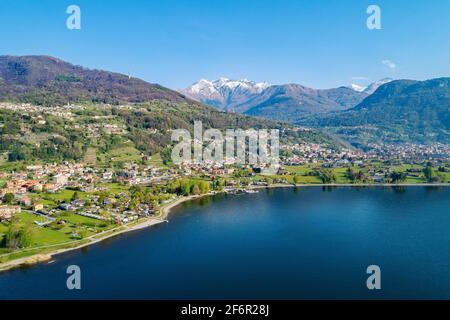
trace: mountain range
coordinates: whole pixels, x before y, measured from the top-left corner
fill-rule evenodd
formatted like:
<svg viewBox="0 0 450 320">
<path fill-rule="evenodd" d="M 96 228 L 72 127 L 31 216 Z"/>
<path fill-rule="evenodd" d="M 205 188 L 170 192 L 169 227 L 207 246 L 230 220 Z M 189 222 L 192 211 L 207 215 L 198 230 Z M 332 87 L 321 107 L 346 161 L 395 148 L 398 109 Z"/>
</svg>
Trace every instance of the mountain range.
<svg viewBox="0 0 450 320">
<path fill-rule="evenodd" d="M 301 126 L 319 128 L 337 136 L 357 146 L 365 146 L 369 143 L 377 142 L 400 143 L 408 142 L 419 143 L 442 142 L 447 144 L 450 140 L 450 93 L 449 78 L 434 79 L 425 81 L 382 79 L 367 86 L 354 85 L 330 89 L 313 89 L 298 84 L 270 85 L 246 80 L 242 81 L 223 79 L 211 82 L 204 80 L 181 92 L 187 96 L 229 112 L 231 111 L 254 116 L 291 122 Z"/>
<path fill-rule="evenodd" d="M 272 119 L 295 122 L 305 117 L 315 114 L 346 110 L 360 103 L 380 86 L 393 80 L 391 79 L 383 79 L 364 87 L 354 85 L 349 87 L 343 87 L 328 89 L 314 89 L 299 84 L 271 85 L 266 82 L 259 83 L 247 80 L 232 80 L 225 78 L 221 78 L 215 81 L 201 80 L 190 87 L 179 92 L 193 99 L 210 105 L 225 111 L 240 113 Z"/>
<path fill-rule="evenodd" d="M 371 142 L 379 142 L 400 143 L 405 142 L 424 143 L 435 142 L 450 143 L 450 78 L 440 78 L 423 81 L 405 80 L 396 80 L 383 85 L 354 108 L 340 112 L 316 115 L 300 120 L 298 124 L 310 127 L 318 127 L 341 136 L 357 145 L 365 145 Z"/>
<path fill-rule="evenodd" d="M 111 153 L 123 154 L 123 149 L 138 157 L 142 154 L 149 155 L 160 153 L 170 159 L 171 133 L 174 129 L 193 130 L 194 121 L 202 121 L 204 129 L 213 128 L 221 130 L 232 128 L 251 129 L 281 129 L 280 141 L 293 143 L 308 142 L 322 143 L 337 146 L 332 138 L 318 130 L 299 130 L 285 123 L 238 114 L 224 112 L 190 99 L 175 91 L 118 73 L 84 68 L 49 56 L 0 56 L 0 101 L 4 105 L 0 110 L 0 156 L 5 157 L 12 155 L 12 159 L 51 161 L 83 160 L 89 153 L 91 161 L 97 158 L 107 160 Z M 117 128 L 117 133 L 109 134 L 101 128 Z"/>
<path fill-rule="evenodd" d="M 300 126 L 318 129 L 310 131 L 293 131 L 295 140 L 335 143 L 331 137 L 320 132 L 330 133 L 359 146 L 372 142 L 400 143 L 405 142 L 423 143 L 434 142 L 450 143 L 450 78 L 441 78 L 424 81 L 383 79 L 365 87 L 342 87 L 331 89 L 313 89 L 298 84 L 274 85 L 265 82 L 259 83 L 247 80 L 236 81 L 223 78 L 216 81 L 203 80 L 180 93 L 164 87 L 118 73 L 84 68 L 49 56 L 0 56 L 0 101 L 27 103 L 43 106 L 59 106 L 76 103 L 88 103 L 94 106 L 107 104 L 111 106 L 130 105 L 137 108 L 119 112 L 122 118 L 117 120 L 128 128 L 127 138 L 137 143 L 139 150 L 144 150 L 146 145 L 152 145 L 152 149 L 167 146 L 168 140 L 162 136 L 149 138 L 146 129 L 155 128 L 162 132 L 176 128 L 192 129 L 193 120 L 202 120 L 206 128 L 211 127 L 220 129 L 236 127 L 241 128 L 293 128 L 289 123 L 277 121 L 284 120 Z M 9 127 L 19 137 L 20 125 L 8 124 L 9 115 L 0 122 L 7 125 L 2 130 L 0 148 L 14 147 L 16 142 L 8 140 L 15 136 L 10 133 L 4 134 Z M 44 129 L 61 135 L 69 134 L 55 125 Z"/>
</svg>

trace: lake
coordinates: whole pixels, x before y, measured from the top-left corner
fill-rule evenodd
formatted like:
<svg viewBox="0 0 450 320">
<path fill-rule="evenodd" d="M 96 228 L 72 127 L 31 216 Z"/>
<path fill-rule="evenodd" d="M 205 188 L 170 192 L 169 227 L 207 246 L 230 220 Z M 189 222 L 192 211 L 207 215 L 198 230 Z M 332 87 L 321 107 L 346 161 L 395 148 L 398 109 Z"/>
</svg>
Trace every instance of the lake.
<svg viewBox="0 0 450 320">
<path fill-rule="evenodd" d="M 184 203 L 172 211 L 169 223 L 116 237 L 90 247 L 56 256 L 52 263 L 0 273 L 0 299 L 329 299 L 450 299 L 450 189 L 446 187 L 305 187 L 262 190 L 257 194 L 233 195 L 217 195 Z M 66 288 L 66 268 L 71 265 L 78 265 L 81 269 L 82 290 L 72 292 Z M 381 290 L 369 291 L 365 282 L 369 276 L 366 272 L 369 265 L 378 265 L 381 269 Z"/>
</svg>

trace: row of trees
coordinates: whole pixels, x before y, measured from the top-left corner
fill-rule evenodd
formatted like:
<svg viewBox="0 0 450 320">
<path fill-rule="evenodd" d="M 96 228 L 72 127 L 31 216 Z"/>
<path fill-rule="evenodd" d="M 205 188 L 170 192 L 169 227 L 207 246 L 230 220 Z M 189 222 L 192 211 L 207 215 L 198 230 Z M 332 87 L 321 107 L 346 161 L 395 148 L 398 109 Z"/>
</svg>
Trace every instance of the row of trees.
<svg viewBox="0 0 450 320">
<path fill-rule="evenodd" d="M 346 172 L 346 178 L 352 183 L 365 183 L 368 181 L 368 177 L 366 173 L 365 173 L 361 170 L 356 171 L 356 170 L 352 168 L 348 168 Z"/>
<path fill-rule="evenodd" d="M 175 193 L 177 194 L 186 196 L 191 195 L 197 195 L 206 194 L 210 192 L 210 184 L 208 181 L 192 179 L 182 179 L 180 180 L 176 180 L 172 182 L 169 186 L 169 192 Z"/>
</svg>

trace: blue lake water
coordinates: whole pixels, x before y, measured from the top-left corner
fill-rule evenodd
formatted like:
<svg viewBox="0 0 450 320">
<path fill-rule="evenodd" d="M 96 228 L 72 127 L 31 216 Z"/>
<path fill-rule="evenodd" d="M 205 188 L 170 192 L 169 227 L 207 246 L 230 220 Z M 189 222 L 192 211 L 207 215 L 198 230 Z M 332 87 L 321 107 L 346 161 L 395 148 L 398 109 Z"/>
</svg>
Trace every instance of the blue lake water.
<svg viewBox="0 0 450 320">
<path fill-rule="evenodd" d="M 228 299 L 389 299 L 424 298 L 450 299 L 450 189 L 446 187 L 409 187 L 333 188 L 309 187 L 263 190 L 257 194 L 233 196 L 221 195 L 201 199 L 182 204 L 174 210 L 169 223 L 133 233 L 122 235 L 91 247 L 57 256 L 52 264 L 42 264 L 29 268 L 0 273 L 0 299 Z M 77 264 L 81 268 L 82 290 L 70 292 L 66 287 L 66 267 Z M 382 291 L 369 291 L 366 285 L 368 265 L 380 265 Z"/>
</svg>

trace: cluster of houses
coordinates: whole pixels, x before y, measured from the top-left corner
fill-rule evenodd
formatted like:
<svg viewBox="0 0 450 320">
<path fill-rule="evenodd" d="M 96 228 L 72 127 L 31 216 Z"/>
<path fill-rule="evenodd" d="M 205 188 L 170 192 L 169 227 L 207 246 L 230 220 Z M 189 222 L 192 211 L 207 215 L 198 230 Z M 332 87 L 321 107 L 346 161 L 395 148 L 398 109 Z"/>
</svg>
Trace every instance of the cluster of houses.
<svg viewBox="0 0 450 320">
<path fill-rule="evenodd" d="M 0 172 L 0 178 L 6 181 L 0 191 L 0 198 L 4 199 L 6 195 L 12 195 L 14 206 L 4 204 L 0 211 L 0 220 L 8 220 L 22 208 L 28 209 L 37 212 L 43 212 L 49 215 L 53 215 L 59 211 L 71 211 L 97 219 L 105 220 L 101 213 L 107 205 L 115 220 L 122 222 L 132 219 L 129 214 L 122 214 L 126 209 L 126 205 L 112 208 L 115 203 L 116 199 L 112 198 L 106 198 L 99 203 L 95 196 L 91 199 L 94 204 L 86 205 L 86 200 L 74 199 L 69 203 L 61 203 L 58 208 L 44 210 L 44 206 L 40 200 L 38 196 L 32 196 L 32 194 L 44 192 L 49 193 L 56 193 L 67 188 L 70 188 L 86 192 L 103 191 L 104 187 L 97 185 L 101 183 L 119 182 L 130 186 L 135 185 L 148 184 L 157 179 L 170 180 L 175 172 L 163 172 L 152 166 L 141 168 L 136 164 L 127 164 L 121 169 L 115 172 L 111 169 L 95 169 L 79 163 L 64 163 L 60 164 L 34 165 L 26 167 L 25 171 L 9 173 Z M 148 205 L 140 205 L 132 216 L 147 216 L 154 213 L 153 207 Z"/>
<path fill-rule="evenodd" d="M 24 103 L 20 104 L 16 104 L 4 102 L 0 104 L 0 109 L 8 110 L 12 110 L 16 112 L 19 112 L 23 114 L 40 114 L 35 118 L 38 120 L 38 124 L 45 124 L 45 121 L 43 119 L 42 114 L 46 114 L 66 119 L 73 119 L 74 115 L 72 111 L 78 110 L 83 108 L 80 106 L 74 106 L 70 105 L 64 106 L 42 107 Z"/>
<path fill-rule="evenodd" d="M 434 161 L 447 161 L 450 157 L 450 147 L 447 145 L 437 143 L 429 145 L 415 144 L 370 144 L 369 146 L 370 150 L 366 153 L 369 158 L 384 159 L 397 159 L 406 162 L 415 163 L 413 162 Z"/>
<path fill-rule="evenodd" d="M 363 161 L 367 159 L 367 154 L 357 150 L 343 149 L 339 152 L 319 144 L 305 143 L 303 144 L 284 146 L 283 149 L 288 152 L 289 156 L 283 157 L 281 162 L 285 165 L 291 165 L 289 166 L 299 165 L 321 163 L 330 166 L 335 166 L 344 165 L 351 162 L 358 161 Z"/>
<path fill-rule="evenodd" d="M 121 125 L 121 126 L 115 124 L 101 123 L 95 123 L 93 124 L 88 124 L 85 129 L 87 130 L 89 136 L 94 137 L 94 138 L 98 137 L 103 133 L 107 134 L 108 135 L 116 135 L 125 134 L 126 130 L 125 126 Z M 79 124 L 78 128 L 80 128 Z M 77 128 L 76 126 L 74 127 Z"/>
<path fill-rule="evenodd" d="M 21 207 L 19 206 L 1 205 L 0 206 L 0 221 L 9 220 L 16 214 L 21 212 Z"/>
<path fill-rule="evenodd" d="M 38 174 L 34 176 L 30 179 L 28 174 L 24 173 L 13 173 L 2 189 L 0 189 L 0 197 L 2 197 L 9 193 L 20 197 L 21 196 L 26 194 L 29 192 L 44 192 L 42 191 L 53 193 L 67 186 L 70 175 L 71 174 L 59 173 L 51 177 L 44 175 Z"/>
</svg>

